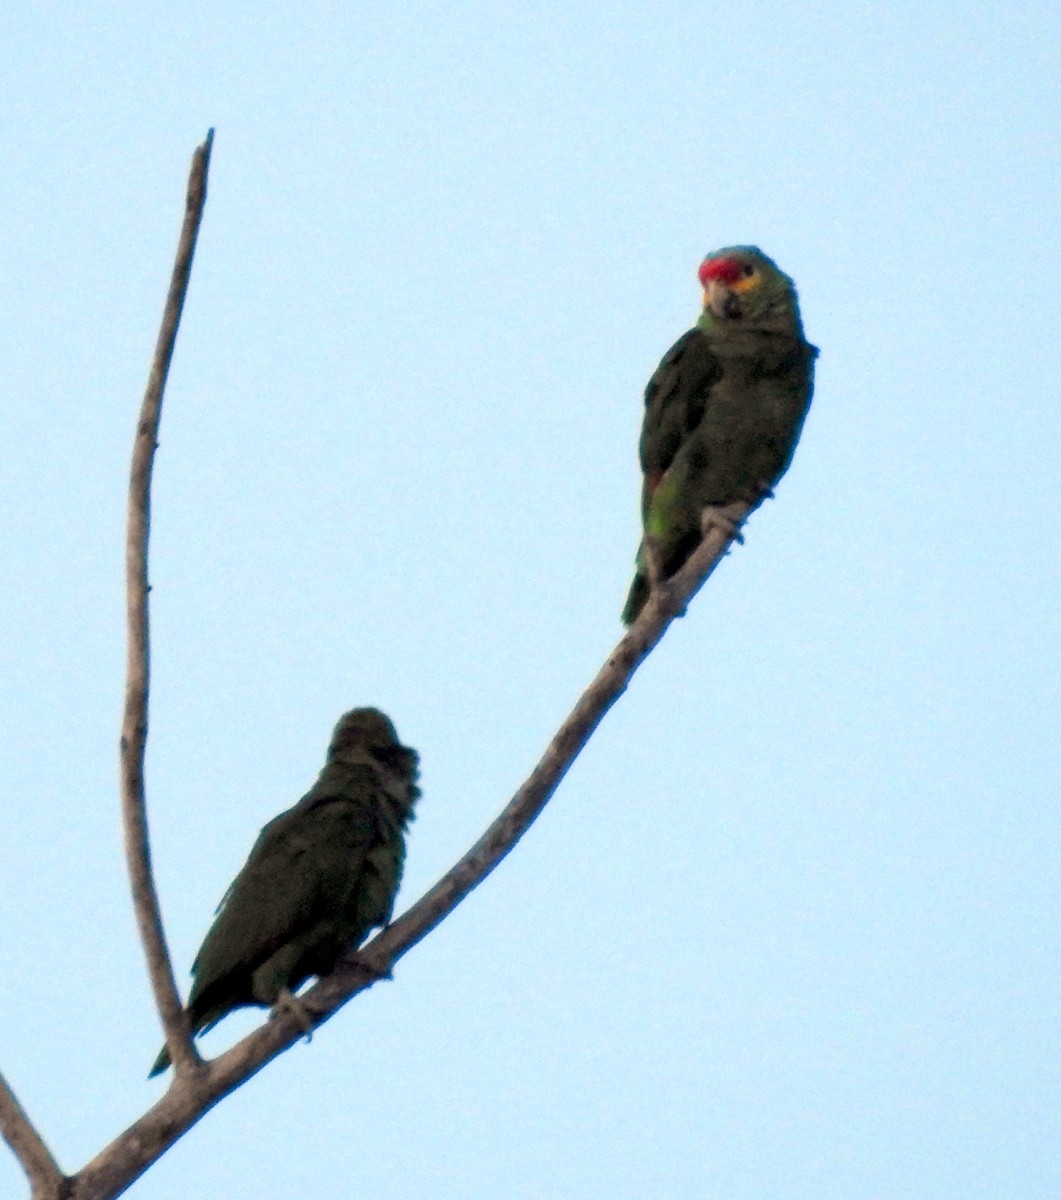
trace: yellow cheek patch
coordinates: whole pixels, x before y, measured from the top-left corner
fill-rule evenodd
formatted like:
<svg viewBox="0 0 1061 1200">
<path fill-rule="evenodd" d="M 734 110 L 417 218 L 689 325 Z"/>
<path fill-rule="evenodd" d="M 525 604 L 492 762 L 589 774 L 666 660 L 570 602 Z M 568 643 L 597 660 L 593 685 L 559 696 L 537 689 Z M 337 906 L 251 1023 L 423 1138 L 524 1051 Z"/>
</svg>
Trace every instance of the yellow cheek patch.
<svg viewBox="0 0 1061 1200">
<path fill-rule="evenodd" d="M 738 294 L 744 294 L 760 286 L 761 280 L 759 272 L 751 276 L 741 277 L 728 285 L 730 290 Z"/>
</svg>

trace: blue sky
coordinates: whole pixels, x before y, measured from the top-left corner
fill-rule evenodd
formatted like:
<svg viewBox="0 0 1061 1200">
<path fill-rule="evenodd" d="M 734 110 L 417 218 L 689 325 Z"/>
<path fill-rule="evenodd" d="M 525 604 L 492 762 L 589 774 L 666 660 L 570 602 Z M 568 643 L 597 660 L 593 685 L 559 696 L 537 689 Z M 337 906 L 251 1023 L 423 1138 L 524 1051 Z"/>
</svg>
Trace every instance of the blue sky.
<svg viewBox="0 0 1061 1200">
<path fill-rule="evenodd" d="M 262 824 L 311 785 L 336 716 L 356 704 L 380 704 L 422 756 L 424 796 L 410 842 L 403 908 L 463 853 L 516 787 L 614 642 L 636 543 L 640 391 L 662 353 L 697 316 L 699 258 L 728 242 L 757 242 L 798 280 L 807 335 L 821 347 L 816 397 L 793 468 L 735 552 L 641 672 L 514 856 L 381 985 L 223 1104 L 131 1190 L 132 1197 L 362 1195 L 383 1199 L 711 1197 L 719 1200 L 1056 1197 L 1061 1190 L 1058 657 L 1057 300 L 1061 19 L 1052 6 L 453 4 L 244 4 L 40 4 L 3 17 L 0 365 L 4 589 L 0 595 L 0 771 L 9 816 L 0 850 L 0 977 L 5 980 L 0 1066 L 71 1171 L 160 1094 L 144 1077 L 160 1041 L 120 859 L 116 764 L 123 663 L 122 541 L 128 452 L 175 246 L 190 151 L 216 126 L 210 197 L 163 420 L 153 527 L 154 688 L 147 782 L 158 884 L 181 985 L 212 912 Z M 261 1018 L 234 1015 L 204 1041 L 216 1053 Z M 18 1166 L 0 1154 L 0 1193 L 20 1194 Z"/>
</svg>

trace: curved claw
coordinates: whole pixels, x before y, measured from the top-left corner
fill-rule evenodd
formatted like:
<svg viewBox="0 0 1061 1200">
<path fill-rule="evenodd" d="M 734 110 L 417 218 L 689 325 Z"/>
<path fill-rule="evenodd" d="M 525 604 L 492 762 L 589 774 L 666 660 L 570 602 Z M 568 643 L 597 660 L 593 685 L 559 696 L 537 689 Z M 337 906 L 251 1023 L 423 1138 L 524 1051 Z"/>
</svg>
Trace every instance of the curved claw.
<svg viewBox="0 0 1061 1200">
<path fill-rule="evenodd" d="M 312 1018 L 304 1003 L 295 996 L 288 988 L 284 987 L 280 991 L 272 1010 L 274 1015 L 286 1015 L 291 1017 L 302 1030 L 307 1042 L 311 1042 L 313 1033 L 314 1025 Z"/>
<path fill-rule="evenodd" d="M 703 509 L 701 516 L 701 532 L 705 536 L 714 528 L 720 530 L 728 540 L 735 541 L 741 545 L 745 544 L 741 529 L 741 522 L 733 518 L 724 506 L 708 506 Z"/>
</svg>

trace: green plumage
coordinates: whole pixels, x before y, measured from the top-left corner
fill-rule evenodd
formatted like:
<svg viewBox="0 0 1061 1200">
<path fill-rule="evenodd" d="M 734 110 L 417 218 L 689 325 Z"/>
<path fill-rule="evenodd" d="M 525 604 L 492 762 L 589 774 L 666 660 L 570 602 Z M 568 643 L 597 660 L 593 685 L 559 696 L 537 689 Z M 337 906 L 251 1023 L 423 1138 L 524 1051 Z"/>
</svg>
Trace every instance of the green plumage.
<svg viewBox="0 0 1061 1200">
<path fill-rule="evenodd" d="M 404 833 L 420 790 L 416 786 L 418 755 L 399 743 L 393 724 L 380 711 L 365 707 L 345 714 L 335 728 L 325 766 L 313 788 L 293 807 L 269 822 L 262 830 L 244 866 L 228 890 L 192 967 L 193 983 L 186 1011 L 194 1034 L 206 1030 L 231 1011 L 245 1005 L 274 1006 L 283 991 L 294 992 L 307 978 L 329 972 L 343 953 L 359 946 L 371 929 L 388 923 L 405 861 Z M 168 1050 L 164 1047 L 150 1073 L 154 1076 L 170 1064 Z"/>
<path fill-rule="evenodd" d="M 653 539 L 664 579 L 678 570 L 700 542 L 703 509 L 743 500 L 758 503 L 789 467 L 811 399 L 816 351 L 804 338 L 794 284 L 756 247 L 737 246 L 718 251 L 704 259 L 700 272 L 705 288 L 703 312 L 697 324 L 668 351 L 647 386 L 639 455 L 643 472 L 642 517 L 644 531 Z M 641 552 L 623 615 L 624 624 L 633 623 L 651 591 Z"/>
</svg>

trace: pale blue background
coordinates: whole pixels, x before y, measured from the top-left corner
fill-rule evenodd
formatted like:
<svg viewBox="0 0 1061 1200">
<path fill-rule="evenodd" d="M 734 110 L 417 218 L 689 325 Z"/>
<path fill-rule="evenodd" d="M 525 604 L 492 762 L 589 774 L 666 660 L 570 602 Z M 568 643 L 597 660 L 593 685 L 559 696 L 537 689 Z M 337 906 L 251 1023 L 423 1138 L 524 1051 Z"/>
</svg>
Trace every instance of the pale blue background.
<svg viewBox="0 0 1061 1200">
<path fill-rule="evenodd" d="M 379 703 L 422 754 L 424 797 L 411 842 L 403 908 L 459 856 L 509 796 L 614 642 L 636 541 L 640 391 L 661 354 L 697 315 L 699 258 L 731 241 L 757 241 L 798 280 L 808 334 L 822 348 L 817 396 L 794 467 L 735 553 L 640 674 L 513 858 L 382 985 L 222 1105 L 131 1190 L 135 1198 L 361 1196 L 383 1200 L 819 1200 L 1056 1198 L 1061 1192 L 1058 649 L 1059 243 L 1061 19 L 1054 4 L 326 3 L 255 5 L 215 0 L 175 5 L 41 3 L 6 12 L 0 122 L 0 444 L 3 517 L 0 661 L 4 834 L 0 848 L 0 1065 L 71 1170 L 161 1094 L 144 1076 L 160 1040 L 128 901 L 118 823 L 116 753 L 123 670 L 122 538 L 128 453 L 177 236 L 190 151 L 216 125 L 210 200 L 162 425 L 153 542 L 155 665 L 148 789 L 159 885 L 181 985 L 211 913 L 261 825 L 312 783 L 335 717 L 353 704 Z M 231 1017 L 205 1044 L 214 1053 L 261 1017 Z M 19 1168 L 1 1153 L 0 1195 L 22 1195 Z"/>
</svg>

